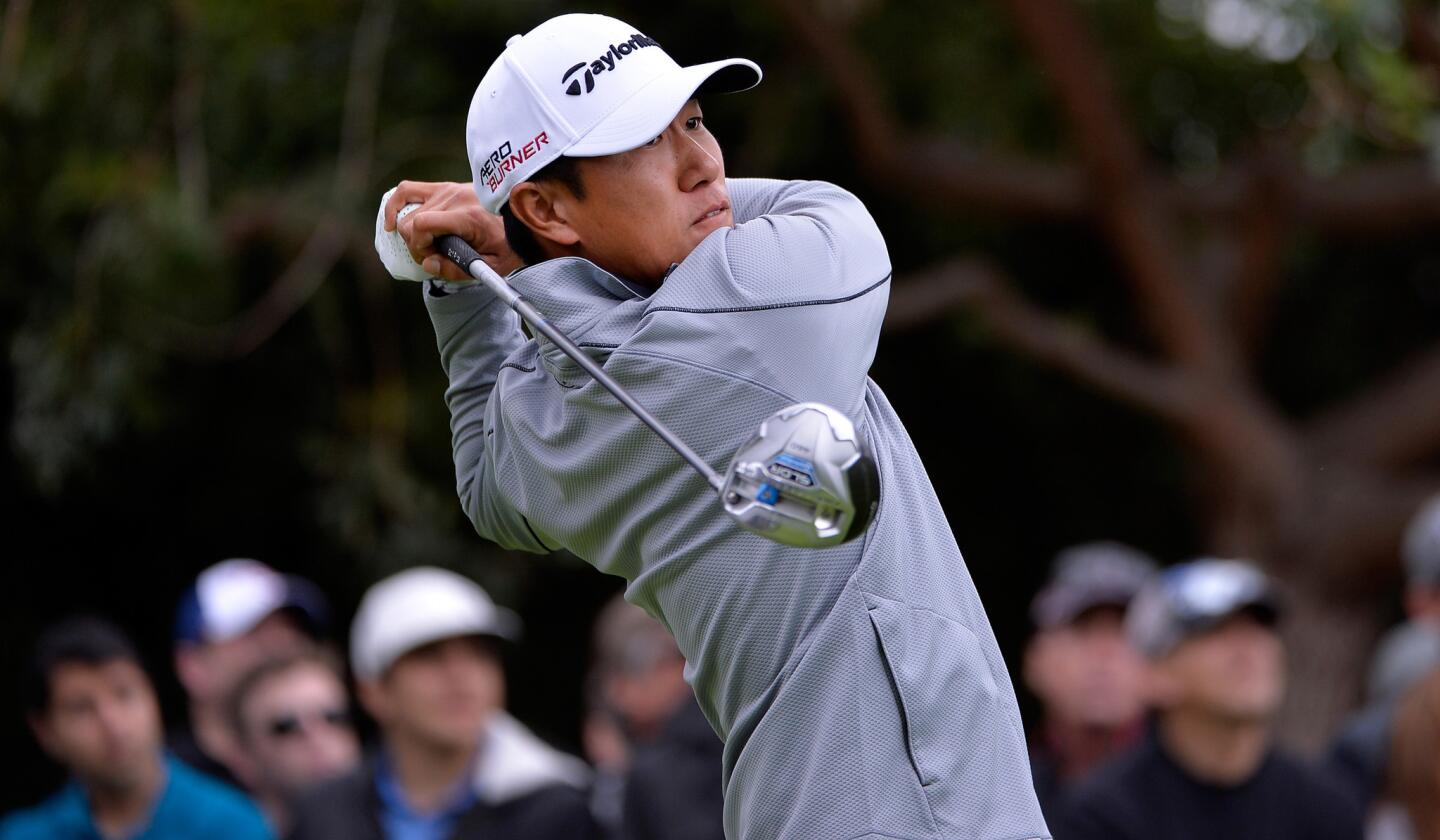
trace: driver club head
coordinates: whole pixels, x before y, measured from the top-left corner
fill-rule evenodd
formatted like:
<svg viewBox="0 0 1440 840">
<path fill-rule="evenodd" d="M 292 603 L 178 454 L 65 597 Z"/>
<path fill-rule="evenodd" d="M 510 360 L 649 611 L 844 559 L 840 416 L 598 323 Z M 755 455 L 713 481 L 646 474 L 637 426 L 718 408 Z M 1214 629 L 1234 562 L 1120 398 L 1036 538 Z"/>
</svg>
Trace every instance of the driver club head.
<svg viewBox="0 0 1440 840">
<path fill-rule="evenodd" d="M 879 501 L 879 472 L 851 421 L 839 411 L 820 403 L 799 403 L 786 407 L 765 419 L 755 436 L 737 451 L 724 478 L 721 497 L 726 511 L 741 527 L 779 543 L 800 547 L 826 547 L 840 544 L 865 532 Z"/>
</svg>

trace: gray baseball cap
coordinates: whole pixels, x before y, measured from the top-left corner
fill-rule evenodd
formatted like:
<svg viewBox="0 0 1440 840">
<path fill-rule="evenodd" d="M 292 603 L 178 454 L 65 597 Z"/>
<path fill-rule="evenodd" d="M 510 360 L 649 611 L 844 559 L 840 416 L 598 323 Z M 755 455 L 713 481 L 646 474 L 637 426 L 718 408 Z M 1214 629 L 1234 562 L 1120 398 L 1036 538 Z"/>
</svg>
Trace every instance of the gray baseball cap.
<svg viewBox="0 0 1440 840">
<path fill-rule="evenodd" d="M 1440 587 L 1440 496 L 1435 496 L 1423 505 L 1411 521 L 1405 536 L 1403 553 L 1408 581 L 1412 584 L 1431 587 Z"/>
<path fill-rule="evenodd" d="M 1065 549 L 1057 555 L 1052 565 L 1051 577 L 1032 601 L 1030 611 L 1032 620 L 1038 629 L 1052 629 L 1069 624 L 1088 611 L 1100 607 L 1115 607 L 1124 609 L 1135 595 L 1158 571 L 1153 559 L 1138 550 L 1120 543 L 1107 541 L 1082 544 Z"/>
<path fill-rule="evenodd" d="M 1410 621 L 1396 627 L 1383 638 L 1373 655 L 1367 685 L 1367 699 L 1371 704 L 1396 703 L 1407 690 L 1440 665 L 1440 626 L 1428 622 Z"/>
<path fill-rule="evenodd" d="M 1253 566 L 1243 561 L 1203 558 L 1166 569 L 1142 589 L 1130 604 L 1126 620 L 1127 633 L 1137 649 L 1153 660 L 1164 657 L 1183 641 L 1213 628 L 1229 617 L 1245 611 L 1272 627 L 1278 620 L 1281 607 L 1279 596 L 1269 578 Z"/>
</svg>

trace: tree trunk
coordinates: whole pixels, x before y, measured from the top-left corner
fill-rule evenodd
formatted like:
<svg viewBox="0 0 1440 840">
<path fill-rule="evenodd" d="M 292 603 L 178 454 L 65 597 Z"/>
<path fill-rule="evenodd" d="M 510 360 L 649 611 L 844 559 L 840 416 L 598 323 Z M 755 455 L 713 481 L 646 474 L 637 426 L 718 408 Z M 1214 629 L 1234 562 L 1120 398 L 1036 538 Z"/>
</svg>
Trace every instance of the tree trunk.
<svg viewBox="0 0 1440 840">
<path fill-rule="evenodd" d="M 1286 608 L 1282 622 L 1282 633 L 1288 649 L 1288 689 L 1278 725 L 1278 736 L 1285 746 L 1307 755 L 1316 755 L 1327 746 L 1345 718 L 1359 704 L 1371 649 L 1382 628 L 1379 614 L 1370 601 L 1345 601 L 1318 593 L 1312 584 L 1291 580 L 1286 591 Z"/>
</svg>

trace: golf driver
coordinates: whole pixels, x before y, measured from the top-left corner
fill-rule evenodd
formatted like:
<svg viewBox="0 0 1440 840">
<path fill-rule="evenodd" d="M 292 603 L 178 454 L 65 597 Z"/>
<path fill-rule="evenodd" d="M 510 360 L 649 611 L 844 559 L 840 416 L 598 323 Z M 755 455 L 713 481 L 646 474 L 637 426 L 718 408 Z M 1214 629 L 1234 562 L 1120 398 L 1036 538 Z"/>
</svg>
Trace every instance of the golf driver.
<svg viewBox="0 0 1440 840">
<path fill-rule="evenodd" d="M 740 527 L 777 542 L 796 547 L 824 547 L 839 544 L 864 533 L 879 502 L 879 472 L 854 426 L 844 414 L 820 403 L 808 402 L 787 406 L 764 420 L 755 435 L 737 451 L 723 477 L 660 421 L 481 259 L 478 253 L 459 236 L 447 235 L 436 238 L 436 249 L 493 292 L 539 334 L 550 340 L 625 406 L 689 464 L 718 492 L 724 510 Z"/>
</svg>

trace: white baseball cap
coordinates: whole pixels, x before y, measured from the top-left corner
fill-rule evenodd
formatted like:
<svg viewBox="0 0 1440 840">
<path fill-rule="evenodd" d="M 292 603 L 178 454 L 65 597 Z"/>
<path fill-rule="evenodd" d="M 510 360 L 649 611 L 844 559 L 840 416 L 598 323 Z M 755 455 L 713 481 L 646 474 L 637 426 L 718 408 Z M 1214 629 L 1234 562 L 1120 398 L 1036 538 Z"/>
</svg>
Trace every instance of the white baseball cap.
<svg viewBox="0 0 1440 840">
<path fill-rule="evenodd" d="M 493 214 L 507 201 L 513 187 L 559 156 L 590 157 L 613 154 L 637 148 L 658 135 L 697 91 L 736 92 L 758 85 L 762 73 L 752 61 L 734 58 L 681 68 L 653 39 L 618 19 L 596 14 L 566 14 L 548 20 L 526 34 L 512 36 L 478 86 L 467 118 L 466 143 L 475 189 L 483 206 Z"/>
<path fill-rule="evenodd" d="M 177 612 L 175 641 L 202 644 L 227 641 L 245 635 L 272 614 L 283 609 L 293 609 L 311 632 L 318 635 L 325 631 L 328 620 L 328 605 L 325 597 L 313 583 L 293 575 L 284 575 L 262 562 L 247 558 L 231 558 L 210 566 L 199 574 L 195 582 L 182 596 Z"/>
<path fill-rule="evenodd" d="M 428 644 L 445 639 L 485 634 L 513 641 L 519 634 L 519 619 L 512 612 L 496 605 L 479 585 L 455 572 L 433 567 L 416 567 L 391 576 L 372 586 L 363 597 L 351 628 L 351 663 L 355 676 L 360 679 L 376 679 L 404 654 Z"/>
</svg>

